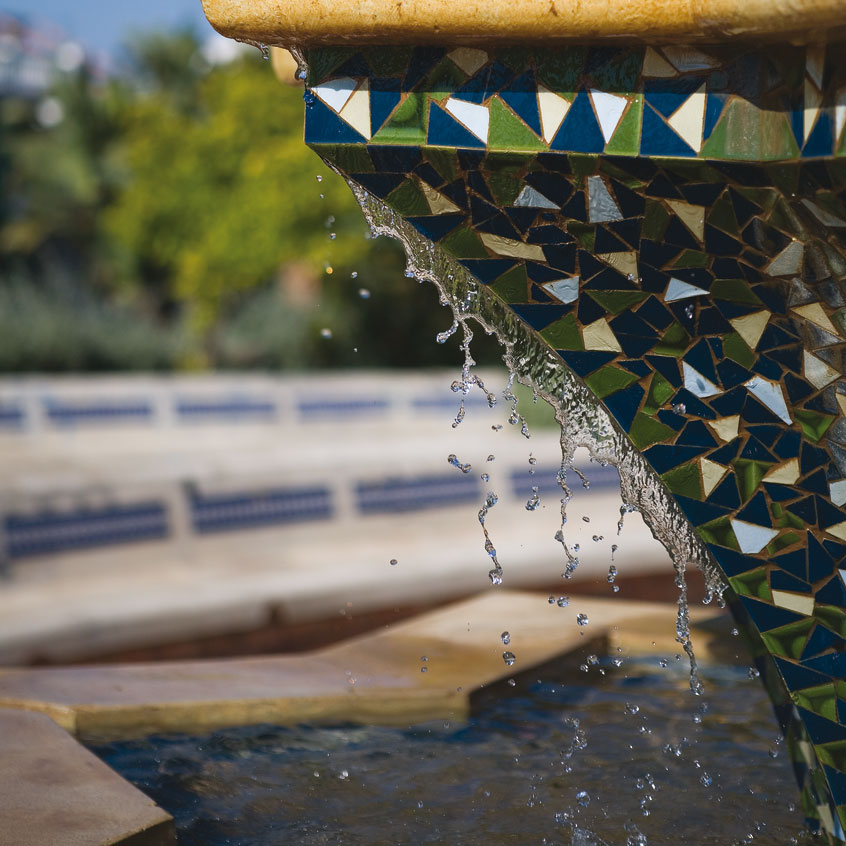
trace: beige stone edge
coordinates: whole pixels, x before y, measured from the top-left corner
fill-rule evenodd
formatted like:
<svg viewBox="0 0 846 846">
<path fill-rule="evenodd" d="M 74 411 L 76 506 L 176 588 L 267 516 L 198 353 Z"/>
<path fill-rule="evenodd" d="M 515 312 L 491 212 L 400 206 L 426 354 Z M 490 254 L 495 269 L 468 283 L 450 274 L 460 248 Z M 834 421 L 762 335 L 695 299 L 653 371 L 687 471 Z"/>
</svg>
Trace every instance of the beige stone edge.
<svg viewBox="0 0 846 846">
<path fill-rule="evenodd" d="M 555 44 L 597 41 L 633 41 L 653 43 L 718 42 L 734 40 L 777 40 L 794 43 L 811 43 L 846 40 L 846 4 L 841 0 L 459 0 L 250 0 L 203 0 L 204 10 L 211 24 L 223 35 L 245 41 L 289 47 L 323 44 Z"/>
<path fill-rule="evenodd" d="M 581 659 L 590 652 L 614 652 L 618 646 L 626 652 L 673 654 L 681 650 L 675 639 L 675 608 L 671 605 L 631 601 L 575 598 L 567 608 L 550 605 L 545 594 L 496 590 L 312 653 L 236 659 L 140 664 L 11 669 L 0 671 L 0 706 L 42 712 L 73 734 L 85 738 L 113 738 L 171 731 L 202 732 L 225 726 L 262 723 L 337 722 L 400 724 L 438 718 L 460 718 L 468 714 L 472 692 L 518 673 L 568 655 Z M 694 619 L 703 622 L 721 616 L 719 612 L 692 608 Z M 506 647 L 518 656 L 513 668 L 502 661 Z M 505 647 L 499 637 L 504 629 L 512 633 L 511 643 Z M 703 658 L 708 656 L 708 643 L 700 637 L 699 650 Z M 577 614 L 586 613 L 590 621 L 586 627 L 577 624 Z"/>
</svg>

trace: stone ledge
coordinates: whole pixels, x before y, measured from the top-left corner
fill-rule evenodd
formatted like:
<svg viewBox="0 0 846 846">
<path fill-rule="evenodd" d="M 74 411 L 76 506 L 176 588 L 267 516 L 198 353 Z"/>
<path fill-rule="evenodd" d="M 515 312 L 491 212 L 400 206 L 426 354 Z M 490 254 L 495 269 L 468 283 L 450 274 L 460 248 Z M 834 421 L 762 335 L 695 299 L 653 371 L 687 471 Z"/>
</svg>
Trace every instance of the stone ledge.
<svg viewBox="0 0 846 846">
<path fill-rule="evenodd" d="M 45 715 L 18 710 L 0 709 L 0 841 L 6 846 L 108 846 L 113 843 L 128 846 L 165 846 L 176 842 L 170 816 L 77 742 Z"/>
<path fill-rule="evenodd" d="M 558 44 L 589 41 L 668 43 L 764 39 L 804 43 L 843 39 L 846 26 L 846 6 L 839 0 L 659 0 L 489 0 L 361 0 L 355 3 L 340 3 L 335 0 L 203 0 L 205 12 L 212 25 L 225 36 L 258 43 L 283 46 L 386 44 Z"/>
<path fill-rule="evenodd" d="M 460 718 L 468 713 L 470 696 L 476 689 L 564 656 L 580 656 L 617 647 L 629 652 L 671 654 L 681 650 L 675 640 L 675 606 L 666 604 L 575 598 L 566 609 L 548 603 L 546 594 L 493 590 L 484 594 L 312 653 L 243 659 L 43 669 L 12 669 L 0 672 L 0 706 L 42 711 L 68 730 L 84 738 L 107 738 L 167 731 L 201 732 L 224 726 L 272 722 L 280 724 L 345 721 L 394 724 L 437 718 Z M 716 610 L 693 608 L 693 619 L 710 620 L 721 615 Z M 506 648 L 516 654 L 516 664 L 507 667 L 501 655 Z M 504 629 L 511 632 L 511 643 L 505 648 L 499 637 Z M 587 614 L 590 622 L 584 627 L 575 622 L 578 613 Z M 701 658 L 707 645 L 700 643 Z"/>
</svg>

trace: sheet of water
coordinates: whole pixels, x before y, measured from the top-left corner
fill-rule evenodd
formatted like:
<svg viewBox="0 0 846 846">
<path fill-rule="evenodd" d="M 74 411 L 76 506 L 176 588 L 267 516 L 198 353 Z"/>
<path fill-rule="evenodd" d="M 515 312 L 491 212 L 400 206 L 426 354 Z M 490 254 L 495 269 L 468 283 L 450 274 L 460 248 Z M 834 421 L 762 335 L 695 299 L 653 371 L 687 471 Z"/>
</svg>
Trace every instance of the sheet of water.
<svg viewBox="0 0 846 846">
<path fill-rule="evenodd" d="M 335 844 L 393 846 L 425 844 L 587 846 L 709 846 L 811 844 L 795 802 L 795 783 L 770 705 L 759 683 L 742 667 L 704 669 L 708 703 L 690 693 L 684 661 L 626 661 L 618 669 L 609 660 L 591 664 L 588 672 L 545 669 L 542 676 L 531 672 L 475 697 L 473 715 L 467 722 L 436 722 L 399 728 L 346 726 L 244 727 L 196 737 L 172 735 L 97 746 L 93 750 L 175 816 L 181 846 L 259 846 Z"/>
</svg>

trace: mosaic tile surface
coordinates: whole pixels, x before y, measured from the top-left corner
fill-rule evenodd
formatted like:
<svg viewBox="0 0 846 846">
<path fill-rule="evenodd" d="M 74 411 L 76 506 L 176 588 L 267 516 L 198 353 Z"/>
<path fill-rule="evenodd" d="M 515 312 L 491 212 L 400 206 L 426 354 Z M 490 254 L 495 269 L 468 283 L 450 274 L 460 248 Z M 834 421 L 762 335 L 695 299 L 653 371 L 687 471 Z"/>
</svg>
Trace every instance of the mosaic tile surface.
<svg viewBox="0 0 846 846">
<path fill-rule="evenodd" d="M 519 316 L 595 394 L 666 485 L 725 576 L 729 607 L 744 630 L 786 735 L 810 825 L 837 841 L 846 841 L 846 415 L 846 162 L 846 63 L 820 49 L 787 47 L 758 52 L 602 47 L 540 52 L 418 48 L 320 49 L 309 55 L 306 138 L 318 153 L 405 217 L 419 232 L 455 258 Z"/>
</svg>

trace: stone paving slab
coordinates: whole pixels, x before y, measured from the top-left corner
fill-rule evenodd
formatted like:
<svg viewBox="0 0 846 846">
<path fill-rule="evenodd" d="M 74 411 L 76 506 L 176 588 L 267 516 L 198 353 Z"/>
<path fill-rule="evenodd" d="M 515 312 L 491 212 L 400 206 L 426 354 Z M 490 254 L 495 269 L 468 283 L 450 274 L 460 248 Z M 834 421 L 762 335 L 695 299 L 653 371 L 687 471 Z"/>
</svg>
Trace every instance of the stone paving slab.
<svg viewBox="0 0 846 846">
<path fill-rule="evenodd" d="M 176 842 L 170 816 L 81 745 L 45 715 L 18 710 L 0 709 L 0 842 L 5 846 L 108 846 L 113 843 L 131 846 L 165 846 Z"/>
<path fill-rule="evenodd" d="M 61 726 L 82 737 L 108 738 L 166 731 L 202 731 L 224 726 L 265 722 L 285 723 L 346 721 L 397 724 L 436 718 L 459 718 L 468 712 L 470 695 L 479 688 L 566 655 L 581 656 L 618 647 L 633 652 L 680 652 L 674 640 L 676 607 L 664 604 L 576 598 L 564 609 L 548 602 L 546 594 L 491 589 L 484 594 L 312 653 L 239 659 L 42 669 L 11 669 L 0 672 L 0 706 L 37 710 L 50 715 Z M 697 608 L 694 619 L 712 619 L 722 612 Z M 513 666 L 506 665 L 502 654 L 507 648 L 517 656 Z M 501 639 L 502 631 L 508 631 L 512 639 L 506 648 Z M 577 624 L 577 614 L 586 614 L 589 622 L 583 626 Z"/>
</svg>

